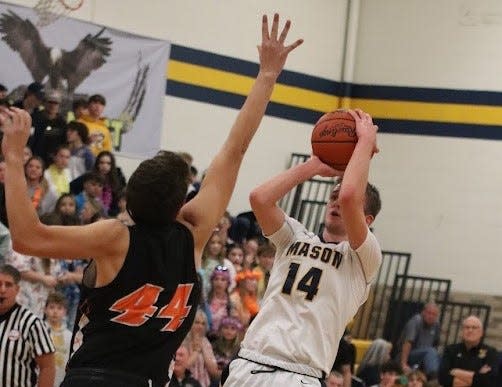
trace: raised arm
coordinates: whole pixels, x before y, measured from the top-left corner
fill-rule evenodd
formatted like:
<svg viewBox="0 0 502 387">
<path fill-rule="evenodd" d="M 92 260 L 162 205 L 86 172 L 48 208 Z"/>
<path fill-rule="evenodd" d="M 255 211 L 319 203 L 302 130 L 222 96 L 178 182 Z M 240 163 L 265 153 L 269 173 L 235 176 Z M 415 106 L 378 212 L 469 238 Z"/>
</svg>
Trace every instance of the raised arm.
<svg viewBox="0 0 502 387">
<path fill-rule="evenodd" d="M 365 194 L 368 181 L 369 168 L 371 159 L 374 153 L 378 152 L 376 141 L 376 137 L 377 127 L 373 124 L 371 116 L 359 109 L 348 111 L 355 118 L 358 140 L 355 149 L 345 171 L 338 198 L 341 214 L 347 233 L 350 245 L 353 249 L 357 249 L 366 239 L 368 227 L 368 220 L 364 212 L 365 198 Z"/>
<path fill-rule="evenodd" d="M 102 256 L 113 257 L 123 255 L 127 249 L 128 241 L 127 229 L 119 221 L 111 220 L 96 223 L 86 226 L 48 226 L 41 223 L 29 198 L 23 165 L 23 150 L 28 138 L 31 125 L 31 117 L 26 111 L 15 108 L 3 108 L 0 112 L 0 127 L 4 134 L 2 141 L 2 151 L 6 161 L 5 183 L 6 205 L 12 242 L 14 250 L 20 253 L 42 257 L 63 258 L 98 258 Z"/>
<path fill-rule="evenodd" d="M 291 190 L 301 183 L 317 175 L 326 176 L 335 176 L 338 172 L 323 163 L 322 163 L 318 157 L 313 156 L 304 163 L 295 166 L 283 172 L 267 181 L 254 189 L 250 195 L 250 201 L 252 209 L 263 232 L 267 235 L 272 234 L 280 228 L 284 222 L 285 214 L 276 203 Z"/>
<path fill-rule="evenodd" d="M 199 267 L 201 253 L 211 233 L 226 209 L 235 185 L 239 169 L 245 153 L 260 123 L 273 90 L 277 78 L 282 70 L 289 53 L 301 44 L 303 40 L 299 40 L 288 46 L 284 45 L 291 23 L 287 21 L 282 32 L 278 34 L 279 22 L 279 16 L 275 14 L 270 33 L 267 17 L 263 15 L 262 28 L 262 42 L 258 48 L 260 60 L 260 69 L 255 82 L 225 142 L 211 163 L 208 169 L 199 192 L 192 200 L 183 206 L 177 218 L 191 227 L 195 242 L 196 262 Z"/>
</svg>

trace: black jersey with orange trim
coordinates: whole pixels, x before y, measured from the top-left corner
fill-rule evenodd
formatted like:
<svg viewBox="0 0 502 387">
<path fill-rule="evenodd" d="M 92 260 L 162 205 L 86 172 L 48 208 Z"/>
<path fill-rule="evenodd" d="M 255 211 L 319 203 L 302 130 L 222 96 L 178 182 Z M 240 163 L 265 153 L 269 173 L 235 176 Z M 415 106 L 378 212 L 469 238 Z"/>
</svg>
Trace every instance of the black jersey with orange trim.
<svg viewBox="0 0 502 387">
<path fill-rule="evenodd" d="M 188 332 L 193 322 L 201 291 L 194 260 L 194 243 L 192 233 L 181 223 L 175 222 L 168 226 L 157 228 L 137 225 L 129 227 L 130 239 L 129 249 L 123 265 L 116 277 L 110 284 L 97 288 L 92 286 L 95 282 L 95 267 L 92 262 L 85 270 L 80 303 L 76 320 L 72 344 L 72 354 L 67 368 L 92 367 L 133 373 L 155 381 L 160 385 L 164 385 L 168 380 L 168 366 L 176 351 Z"/>
</svg>

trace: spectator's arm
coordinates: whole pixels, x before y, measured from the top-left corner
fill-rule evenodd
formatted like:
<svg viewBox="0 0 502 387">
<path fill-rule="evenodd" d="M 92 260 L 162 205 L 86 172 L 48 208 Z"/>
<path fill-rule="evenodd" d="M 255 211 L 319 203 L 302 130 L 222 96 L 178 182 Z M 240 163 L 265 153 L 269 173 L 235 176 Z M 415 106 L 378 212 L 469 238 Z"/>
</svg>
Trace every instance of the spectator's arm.
<svg viewBox="0 0 502 387">
<path fill-rule="evenodd" d="M 55 364 L 54 353 L 43 354 L 35 357 L 35 362 L 37 363 L 39 370 L 38 387 L 54 387 L 55 371 Z"/>
<path fill-rule="evenodd" d="M 340 370 L 343 377 L 343 387 L 351 387 L 352 382 L 352 378 L 351 365 L 349 364 L 343 364 L 342 366 L 341 364 Z"/>
<path fill-rule="evenodd" d="M 445 347 L 443 355 L 441 359 L 439 374 L 439 380 L 440 384 L 444 387 L 449 387 L 453 386 L 453 377 L 450 373 L 451 369 L 451 361 L 450 363 L 451 356 L 449 347 Z"/>
<path fill-rule="evenodd" d="M 481 369 L 474 374 L 472 378 L 472 386 L 495 387 L 496 385 L 499 364 L 498 363 L 498 352 L 494 349 L 488 349 L 485 363 Z"/>
<path fill-rule="evenodd" d="M 401 351 L 400 363 L 403 369 L 407 369 L 409 368 L 408 361 L 409 355 L 411 351 L 412 345 L 410 341 L 405 341 L 402 346 Z"/>
<path fill-rule="evenodd" d="M 475 372 L 457 368 L 451 370 L 450 373 L 453 377 L 453 386 L 456 387 L 467 386 L 471 386 L 473 382 L 473 378 Z"/>
</svg>

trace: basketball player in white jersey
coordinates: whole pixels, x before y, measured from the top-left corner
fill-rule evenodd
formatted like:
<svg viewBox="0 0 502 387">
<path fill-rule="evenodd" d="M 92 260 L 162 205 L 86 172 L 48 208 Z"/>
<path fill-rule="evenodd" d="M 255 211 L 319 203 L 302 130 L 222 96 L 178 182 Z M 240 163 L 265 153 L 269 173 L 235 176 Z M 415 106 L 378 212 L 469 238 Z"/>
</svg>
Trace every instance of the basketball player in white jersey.
<svg viewBox="0 0 502 387">
<path fill-rule="evenodd" d="M 310 232 L 297 221 L 289 217 L 277 206 L 277 202 L 297 185 L 317 175 L 333 177 L 340 174 L 314 156 L 304 163 L 293 167 L 254 189 L 250 196 L 251 206 L 264 233 L 276 246 L 277 254 L 261 309 L 247 331 L 237 358 L 230 363 L 228 377 L 224 383 L 224 387 L 275 386 L 321 386 L 335 359 L 338 345 L 346 326 L 367 298 L 370 285 L 376 274 L 381 262 L 381 248 L 369 228 L 381 206 L 378 190 L 367 182 L 371 158 L 378 150 L 376 140 L 377 128 L 368 114 L 357 109 L 348 111 L 355 118 L 358 141 L 341 183 L 335 187 L 327 204 L 324 230 L 318 236 Z"/>
</svg>

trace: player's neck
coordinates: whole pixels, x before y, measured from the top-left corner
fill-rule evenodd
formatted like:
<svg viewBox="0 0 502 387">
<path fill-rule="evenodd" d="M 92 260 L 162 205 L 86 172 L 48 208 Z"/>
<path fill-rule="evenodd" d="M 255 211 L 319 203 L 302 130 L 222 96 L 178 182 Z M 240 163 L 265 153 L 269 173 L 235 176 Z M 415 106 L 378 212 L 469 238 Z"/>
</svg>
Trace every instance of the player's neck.
<svg viewBox="0 0 502 387">
<path fill-rule="evenodd" d="M 320 233 L 321 239 L 322 241 L 328 243 L 337 243 L 348 240 L 346 233 L 340 232 L 330 232 L 325 228 L 321 234 Z"/>
</svg>

